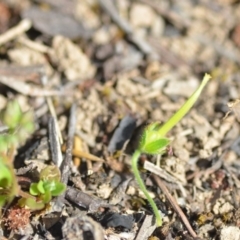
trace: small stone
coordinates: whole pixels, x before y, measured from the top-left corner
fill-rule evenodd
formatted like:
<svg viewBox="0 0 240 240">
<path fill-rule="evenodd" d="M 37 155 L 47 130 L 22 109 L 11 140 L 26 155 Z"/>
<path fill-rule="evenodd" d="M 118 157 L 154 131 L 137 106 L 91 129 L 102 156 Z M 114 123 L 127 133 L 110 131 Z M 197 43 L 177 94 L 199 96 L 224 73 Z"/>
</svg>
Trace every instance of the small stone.
<svg viewBox="0 0 240 240">
<path fill-rule="evenodd" d="M 240 240 L 240 229 L 238 227 L 232 226 L 226 226 L 221 229 L 220 238 L 222 240 Z"/>
</svg>

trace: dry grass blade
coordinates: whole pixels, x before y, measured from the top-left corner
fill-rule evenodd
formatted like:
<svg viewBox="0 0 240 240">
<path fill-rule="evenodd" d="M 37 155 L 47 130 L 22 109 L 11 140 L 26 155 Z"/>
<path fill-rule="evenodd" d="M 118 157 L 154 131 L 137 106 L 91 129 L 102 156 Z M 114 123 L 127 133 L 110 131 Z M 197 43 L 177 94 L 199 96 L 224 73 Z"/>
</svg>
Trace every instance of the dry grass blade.
<svg viewBox="0 0 240 240">
<path fill-rule="evenodd" d="M 193 229 L 192 228 L 187 218 L 175 200 L 170 193 L 167 188 L 160 179 L 160 178 L 155 175 L 153 175 L 153 177 L 156 182 L 161 189 L 168 200 L 171 204 L 174 209 L 177 213 L 186 227 L 193 238 L 196 238 L 197 236 Z"/>
<path fill-rule="evenodd" d="M 20 35 L 27 31 L 31 28 L 31 21 L 28 19 L 24 19 L 16 26 L 12 28 L 6 32 L 1 35 L 0 36 L 0 46 L 12 40 L 13 40 Z"/>
<path fill-rule="evenodd" d="M 73 148 L 72 154 L 76 157 L 80 157 L 88 159 L 93 161 L 104 162 L 104 160 L 96 156 L 89 153 L 74 149 Z M 63 152 L 64 150 L 65 152 L 66 148 L 64 145 L 62 148 Z"/>
<path fill-rule="evenodd" d="M 0 76 L 0 83 L 1 83 L 7 86 L 24 95 L 33 96 L 33 97 L 42 96 L 53 96 L 66 94 L 64 93 L 59 91 L 43 89 L 36 86 L 33 86 L 29 84 L 19 81 L 12 77 Z"/>
<path fill-rule="evenodd" d="M 149 239 L 149 235 L 150 237 L 151 235 L 156 228 L 156 225 L 152 224 L 153 222 L 153 216 L 151 216 L 147 215 L 145 218 L 143 223 L 140 229 L 136 238 L 136 240 L 145 240 Z"/>
</svg>

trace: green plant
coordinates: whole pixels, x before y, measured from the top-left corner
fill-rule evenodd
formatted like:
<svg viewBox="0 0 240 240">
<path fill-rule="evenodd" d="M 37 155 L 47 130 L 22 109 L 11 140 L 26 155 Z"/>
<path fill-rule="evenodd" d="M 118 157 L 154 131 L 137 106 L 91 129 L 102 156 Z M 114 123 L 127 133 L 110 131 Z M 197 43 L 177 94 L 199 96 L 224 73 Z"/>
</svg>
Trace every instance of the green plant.
<svg viewBox="0 0 240 240">
<path fill-rule="evenodd" d="M 2 111 L 1 116 L 2 123 L 8 127 L 8 133 L 0 135 L 0 207 L 9 202 L 14 198 L 14 196 L 18 195 L 20 191 L 14 171 L 13 163 L 15 151 L 16 148 L 25 141 L 28 136 L 33 132 L 34 128 L 34 124 L 32 112 L 23 113 L 20 108 L 19 104 L 15 101 L 12 101 L 7 104 L 6 108 Z"/>
<path fill-rule="evenodd" d="M 142 153 L 146 153 L 151 155 L 160 154 L 164 153 L 166 151 L 166 147 L 169 145 L 170 141 L 166 136 L 167 133 L 187 114 L 199 97 L 203 89 L 207 83 L 211 78 L 209 74 L 205 74 L 202 82 L 195 92 L 194 92 L 179 110 L 164 124 L 162 126 L 158 123 L 153 123 L 149 125 L 144 129 L 143 134 L 141 138 L 140 143 L 137 149 L 133 154 L 131 162 L 132 166 L 132 170 L 140 188 L 146 197 L 150 204 L 154 212 L 156 218 L 156 222 L 158 226 L 162 226 L 162 219 L 157 207 L 154 201 L 150 196 L 141 178 L 138 168 L 138 160 L 141 154 Z"/>
<path fill-rule="evenodd" d="M 58 196 L 65 191 L 66 188 L 65 184 L 61 183 L 60 180 L 60 173 L 59 169 L 55 166 L 47 166 L 47 167 L 43 169 L 40 173 L 40 178 L 39 182 L 35 183 L 32 183 L 30 187 L 29 192 L 31 195 L 36 196 L 35 200 L 31 198 L 21 198 L 17 203 L 21 206 L 26 206 L 33 210 L 38 210 L 44 208 L 46 204 L 50 202 L 53 196 Z"/>
<path fill-rule="evenodd" d="M 13 101 L 8 103 L 5 110 L 1 114 L 2 123 L 8 127 L 8 133 L 0 135 L 0 208 L 6 204 L 12 201 L 15 196 L 20 196 L 22 197 L 18 202 L 21 207 L 27 206 L 32 210 L 40 209 L 44 208 L 46 203 L 49 203 L 53 196 L 58 196 L 66 189 L 65 185 L 60 182 L 60 170 L 55 166 L 49 166 L 43 169 L 40 174 L 40 179 L 38 183 L 32 183 L 29 190 L 30 193 L 23 192 L 18 184 L 18 180 L 15 174 L 13 162 L 16 148 L 25 141 L 30 134 L 34 131 L 34 120 L 32 112 L 23 113 L 17 101 Z"/>
</svg>

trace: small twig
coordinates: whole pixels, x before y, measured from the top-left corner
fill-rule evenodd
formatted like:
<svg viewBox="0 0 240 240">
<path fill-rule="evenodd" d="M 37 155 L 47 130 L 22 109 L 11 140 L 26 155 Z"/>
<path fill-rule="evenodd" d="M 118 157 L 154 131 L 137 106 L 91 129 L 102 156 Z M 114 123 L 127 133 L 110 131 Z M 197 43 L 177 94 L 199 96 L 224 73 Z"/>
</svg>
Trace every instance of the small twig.
<svg viewBox="0 0 240 240">
<path fill-rule="evenodd" d="M 59 168 L 62 163 L 63 158 L 62 155 L 61 148 L 58 136 L 57 135 L 57 126 L 56 119 L 53 117 L 51 117 L 49 121 L 48 129 L 49 129 L 50 148 L 51 150 L 52 160 Z"/>
<path fill-rule="evenodd" d="M 60 144 L 62 145 L 63 144 L 63 140 L 59 125 L 57 119 L 57 115 L 51 98 L 46 96 L 46 99 L 49 110 L 52 116 L 56 121 L 55 124 L 56 122 L 55 128 L 56 126 L 56 132 L 58 136 Z M 46 87 L 48 80 L 47 75 L 44 73 L 42 73 L 41 81 L 44 87 L 45 85 Z"/>
<path fill-rule="evenodd" d="M 149 239 L 149 236 L 152 235 L 153 232 L 156 228 L 156 224 L 153 224 L 153 216 L 151 216 L 147 215 L 145 218 L 143 223 L 138 233 L 136 238 L 134 239 L 137 240 L 145 240 Z"/>
<path fill-rule="evenodd" d="M 161 8 L 157 2 L 153 2 L 152 0 L 138 0 L 136 1 L 147 5 L 148 5 L 160 15 L 165 18 L 170 22 L 173 23 L 174 26 L 179 29 L 182 30 L 190 26 L 190 21 L 186 20 L 187 19 L 181 17 L 180 15 L 175 12 L 174 12 L 169 9 L 165 9 Z"/>
<path fill-rule="evenodd" d="M 12 65 L 9 65 L 5 66 L 0 66 L 0 74 L 1 76 L 10 77 L 14 78 L 16 81 L 22 81 L 24 82 L 29 81 L 39 84 L 40 82 L 40 73 L 43 71 L 44 65 L 38 65 L 22 66 Z"/>
<path fill-rule="evenodd" d="M 76 152 L 76 150 L 81 152 L 83 149 L 86 150 L 87 154 L 89 152 L 88 149 L 87 145 L 82 142 L 82 139 L 75 135 L 74 140 L 74 148 L 73 153 L 75 149 Z M 91 161 L 87 159 L 86 161 L 87 165 L 87 175 L 91 175 L 93 172 L 92 162 Z M 81 157 L 79 156 L 77 156 L 73 154 L 74 156 L 73 162 L 74 162 L 75 167 L 79 167 L 81 163 Z"/>
<path fill-rule="evenodd" d="M 13 40 L 20 35 L 27 31 L 31 28 L 31 21 L 28 19 L 23 19 L 18 25 L 10 29 L 6 32 L 1 35 L 0 36 L 0 46 L 12 40 Z"/>
<path fill-rule="evenodd" d="M 24 95 L 33 96 L 33 97 L 42 96 L 51 96 L 62 95 L 67 94 L 59 91 L 42 89 L 36 86 L 33 86 L 26 83 L 20 81 L 13 77 L 5 76 L 0 75 L 0 83 L 1 83 L 7 86 Z"/>
<path fill-rule="evenodd" d="M 153 174 L 153 177 L 156 182 L 168 200 L 171 204 L 173 208 L 177 213 L 186 227 L 193 238 L 196 238 L 197 236 L 193 229 L 192 228 L 187 218 L 175 200 L 170 193 L 167 188 L 164 184 L 160 179 L 159 177 Z"/>
<path fill-rule="evenodd" d="M 78 190 L 71 187 L 68 187 L 66 191 L 66 199 L 67 199 L 73 202 L 79 206 L 85 208 L 89 210 L 89 212 L 96 212 L 100 207 L 111 208 L 115 207 L 102 200 L 95 197 L 93 197 L 88 194 Z"/>
<path fill-rule="evenodd" d="M 92 161 L 103 162 L 104 162 L 104 160 L 92 154 L 85 152 L 75 149 L 73 149 L 72 152 L 73 155 L 77 157 L 85 158 Z M 63 144 L 62 151 L 66 151 L 66 148 Z"/>
<path fill-rule="evenodd" d="M 50 53 L 54 51 L 49 47 L 37 42 L 33 41 L 32 41 L 25 36 L 21 36 L 16 40 L 20 43 L 28 47 L 29 48 L 41 53 Z"/>
<path fill-rule="evenodd" d="M 64 159 L 60 167 L 61 173 L 61 182 L 66 185 L 67 185 L 71 171 L 72 157 L 73 142 L 74 138 L 76 122 L 76 104 L 73 104 L 70 111 L 70 114 L 68 126 L 68 134 L 66 147 L 66 151 Z M 64 201 L 66 194 L 66 190 L 64 193 L 57 197 L 59 198 L 55 199 L 59 206 L 63 207 L 64 205 Z"/>
<path fill-rule="evenodd" d="M 72 153 L 74 136 L 76 123 L 76 106 L 77 105 L 73 104 L 70 111 L 70 115 L 68 129 L 68 137 L 66 147 L 65 157 L 63 161 L 61 166 L 62 178 L 62 183 L 67 184 L 70 172 L 70 164 L 72 160 Z"/>
<path fill-rule="evenodd" d="M 79 137 L 75 135 L 74 138 L 74 149 L 78 149 L 76 150 L 82 149 L 82 143 L 83 145 L 81 138 L 79 138 Z M 81 162 L 81 158 L 77 156 L 74 156 L 73 161 L 74 166 L 77 168 L 80 166 Z"/>
<path fill-rule="evenodd" d="M 175 183 L 176 185 L 176 179 L 166 172 L 164 171 L 160 168 L 154 164 L 148 161 L 144 161 L 144 169 L 145 169 L 159 176 L 165 180 L 171 183 Z"/>
<path fill-rule="evenodd" d="M 125 33 L 128 40 L 133 43 L 146 55 L 150 55 L 155 58 L 158 58 L 158 56 L 153 50 L 151 46 L 143 39 L 142 39 L 134 34 L 132 29 L 130 25 L 125 19 L 121 18 L 121 17 L 117 11 L 113 3 L 113 1 L 109 0 L 98 0 L 100 5 L 103 9 L 119 27 Z"/>
<path fill-rule="evenodd" d="M 104 162 L 104 160 L 92 154 L 86 152 L 80 151 L 73 149 L 73 155 L 85 158 L 92 161 L 103 162 Z"/>
<path fill-rule="evenodd" d="M 159 176 L 163 179 L 172 184 L 177 185 L 178 189 L 180 189 L 181 192 L 184 197 L 186 197 L 186 192 L 181 183 L 172 176 L 166 172 L 164 171 L 159 167 L 148 161 L 145 161 L 144 164 L 144 169 L 145 169 Z"/>
<path fill-rule="evenodd" d="M 108 0 L 98 0 L 100 5 L 103 9 L 112 19 L 125 33 L 130 35 L 133 32 L 131 27 L 129 23 L 124 19 L 120 17 L 112 1 Z"/>
</svg>

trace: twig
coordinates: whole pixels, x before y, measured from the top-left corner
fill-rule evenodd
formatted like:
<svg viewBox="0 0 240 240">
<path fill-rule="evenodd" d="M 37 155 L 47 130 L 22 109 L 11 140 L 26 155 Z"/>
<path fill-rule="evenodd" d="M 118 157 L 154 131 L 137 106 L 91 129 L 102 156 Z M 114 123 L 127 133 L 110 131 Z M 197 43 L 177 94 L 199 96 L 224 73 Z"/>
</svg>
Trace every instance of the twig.
<svg viewBox="0 0 240 240">
<path fill-rule="evenodd" d="M 173 208 L 177 213 L 186 227 L 193 238 L 196 238 L 197 236 L 193 229 L 192 228 L 187 218 L 175 200 L 170 193 L 167 188 L 164 184 L 160 179 L 159 177 L 153 174 L 153 177 L 156 182 L 168 200 L 171 204 Z"/>
<path fill-rule="evenodd" d="M 60 144 L 62 145 L 63 144 L 63 140 L 59 125 L 58 121 L 57 120 L 57 115 L 54 107 L 53 102 L 51 98 L 46 96 L 46 99 L 49 110 L 52 116 L 56 121 L 56 132 L 58 136 Z M 48 80 L 48 79 L 47 75 L 43 72 L 42 73 L 41 81 L 44 87 L 45 85 L 46 87 Z"/>
<path fill-rule="evenodd" d="M 169 182 L 177 184 L 176 183 L 176 179 L 166 172 L 162 170 L 162 169 L 158 167 L 154 164 L 148 161 L 144 161 L 144 169 L 145 169 L 159 176 L 165 180 Z"/>
<path fill-rule="evenodd" d="M 182 30 L 190 26 L 190 21 L 186 20 L 187 19 L 181 17 L 181 16 L 174 12 L 169 9 L 165 9 L 161 8 L 157 2 L 153 2 L 152 0 L 138 0 L 136 1 L 147 5 L 148 5 L 160 15 L 165 18 L 170 22 L 173 23 L 174 26 L 179 29 Z"/>
<path fill-rule="evenodd" d="M 82 151 L 75 149 L 73 149 L 72 152 L 73 155 L 77 157 L 85 158 L 92 161 L 103 162 L 105 161 L 103 159 L 96 156 L 87 152 Z M 66 151 L 66 148 L 63 144 L 62 151 Z"/>
<path fill-rule="evenodd" d="M 10 29 L 6 32 L 1 35 L 0 36 L 0 46 L 12 40 L 13 40 L 20 35 L 27 31 L 31 28 L 31 21 L 28 19 L 23 19 L 18 25 Z"/>
<path fill-rule="evenodd" d="M 188 197 L 187 196 L 186 192 L 179 180 L 176 181 L 176 178 L 175 178 L 166 172 L 164 171 L 159 167 L 148 161 L 145 161 L 144 164 L 144 169 L 145 169 L 159 176 L 168 182 L 170 182 L 172 184 L 177 185 L 181 192 L 184 197 Z"/>
<path fill-rule="evenodd" d="M 135 36 L 131 27 L 129 23 L 118 14 L 117 10 L 114 5 L 112 0 L 98 0 L 100 5 L 103 9 L 119 27 L 125 33 L 128 40 L 133 43 L 146 55 L 150 55 L 155 58 L 156 58 L 160 57 L 155 53 L 150 45 L 144 40 L 139 37 Z"/>
<path fill-rule="evenodd" d="M 136 238 L 134 239 L 137 240 L 145 240 L 149 239 L 149 237 L 153 232 L 156 228 L 156 224 L 153 224 L 153 216 L 151 216 L 147 215 L 145 218 L 143 223 L 138 233 Z"/>
<path fill-rule="evenodd" d="M 78 190 L 71 187 L 68 187 L 66 191 L 66 198 L 71 201 L 78 205 L 78 206 L 83 207 L 89 210 L 89 212 L 96 212 L 101 207 L 110 208 L 114 208 L 114 206 L 102 200 L 92 196 L 88 194 Z"/>
<path fill-rule="evenodd" d="M 1 83 L 7 86 L 24 95 L 33 96 L 33 97 L 42 96 L 51 96 L 62 95 L 67 94 L 60 91 L 50 90 L 43 89 L 36 86 L 33 86 L 23 82 L 17 80 L 16 78 L 7 76 L 2 76 L 1 74 L 0 79 L 0 83 Z"/>
<path fill-rule="evenodd" d="M 73 143 L 75 131 L 76 121 L 76 104 L 73 104 L 70 111 L 70 114 L 68 126 L 68 133 L 66 151 L 64 159 L 60 167 L 61 173 L 61 182 L 66 185 L 67 185 L 69 177 L 71 172 L 72 156 Z M 61 207 L 59 208 L 63 208 L 64 204 L 64 200 L 66 195 L 66 190 L 62 195 L 58 196 L 56 200 L 57 205 Z"/>
<path fill-rule="evenodd" d="M 76 121 L 76 104 L 73 104 L 70 111 L 70 116 L 68 130 L 68 137 L 66 147 L 65 157 L 62 163 L 61 167 L 62 179 L 62 183 L 67 184 L 70 172 L 70 164 L 72 160 L 72 157 L 73 143 L 75 131 Z"/>
<path fill-rule="evenodd" d="M 51 48 L 40 43 L 32 41 L 25 36 L 21 36 L 16 40 L 20 43 L 28 47 L 29 48 L 41 53 L 51 53 L 54 51 Z"/>
<path fill-rule="evenodd" d="M 57 126 L 56 119 L 53 117 L 51 117 L 49 123 L 48 127 L 49 131 L 50 148 L 51 150 L 52 160 L 59 168 L 62 163 L 63 158 L 62 155 L 59 139 L 57 135 Z"/>
<path fill-rule="evenodd" d="M 8 65 L 6 66 L 0 66 L 0 76 L 11 77 L 15 79 L 17 81 L 24 81 L 22 82 L 30 81 L 34 83 L 39 84 L 40 82 L 40 78 L 42 70 L 43 72 L 44 65 L 38 65 L 22 66 L 12 65 Z"/>
</svg>

